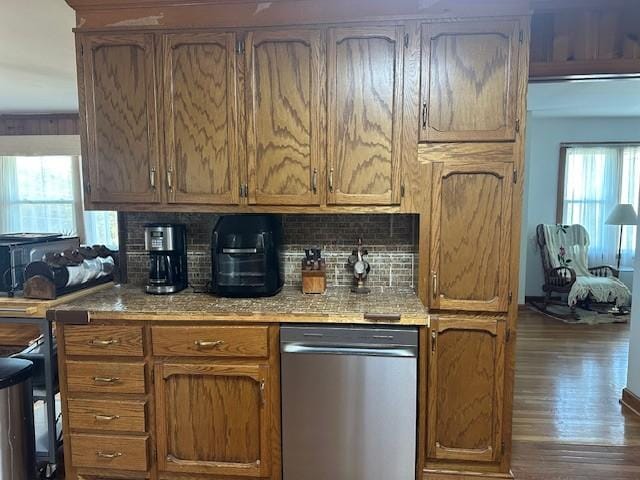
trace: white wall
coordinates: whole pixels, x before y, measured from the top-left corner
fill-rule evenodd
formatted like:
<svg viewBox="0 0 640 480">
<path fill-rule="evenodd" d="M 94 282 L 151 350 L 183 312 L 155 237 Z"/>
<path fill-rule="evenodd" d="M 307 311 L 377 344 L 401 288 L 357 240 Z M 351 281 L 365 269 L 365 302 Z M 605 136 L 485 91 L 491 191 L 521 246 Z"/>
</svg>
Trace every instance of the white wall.
<svg viewBox="0 0 640 480">
<path fill-rule="evenodd" d="M 628 376 L 627 388 L 637 396 L 640 396 L 640 288 L 636 288 L 633 292 L 630 333 Z M 636 235 L 636 245 L 634 267 L 634 285 L 640 285 L 640 235 Z M 640 228 L 640 221 L 637 228 Z"/>
<path fill-rule="evenodd" d="M 529 114 L 527 123 L 525 193 L 523 205 L 523 220 L 521 252 L 519 302 L 524 304 L 524 297 L 542 295 L 543 275 L 540 258 L 535 239 L 535 227 L 541 223 L 556 223 L 556 210 L 560 144 L 568 142 L 591 142 L 640 141 L 640 117 L 608 118 L 557 118 L 541 117 Z M 636 285 L 640 285 L 636 275 Z"/>
</svg>

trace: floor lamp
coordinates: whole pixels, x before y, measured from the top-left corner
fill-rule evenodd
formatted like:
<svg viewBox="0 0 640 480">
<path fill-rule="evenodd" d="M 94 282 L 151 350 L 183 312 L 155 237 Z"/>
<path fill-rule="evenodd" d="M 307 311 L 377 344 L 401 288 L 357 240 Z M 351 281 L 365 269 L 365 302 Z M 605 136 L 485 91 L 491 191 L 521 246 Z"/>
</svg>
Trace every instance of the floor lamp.
<svg viewBox="0 0 640 480">
<path fill-rule="evenodd" d="M 610 213 L 605 222 L 608 225 L 619 225 L 620 229 L 619 242 L 617 254 L 617 269 L 620 270 L 621 256 L 621 250 L 623 227 L 626 225 L 637 225 L 638 218 L 632 204 L 617 204 Z"/>
</svg>

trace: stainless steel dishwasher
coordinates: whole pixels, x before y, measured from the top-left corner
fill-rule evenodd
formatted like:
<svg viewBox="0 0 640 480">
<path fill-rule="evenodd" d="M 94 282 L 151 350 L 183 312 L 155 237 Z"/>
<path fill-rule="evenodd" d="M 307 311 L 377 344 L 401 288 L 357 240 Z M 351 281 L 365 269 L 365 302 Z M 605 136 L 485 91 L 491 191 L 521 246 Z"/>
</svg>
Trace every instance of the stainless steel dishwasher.
<svg viewBox="0 0 640 480">
<path fill-rule="evenodd" d="M 416 476 L 417 370 L 418 334 L 416 328 L 400 328 L 336 326 L 332 327 L 296 326 L 281 328 L 281 340 L 283 451 L 283 480 L 414 480 Z"/>
</svg>

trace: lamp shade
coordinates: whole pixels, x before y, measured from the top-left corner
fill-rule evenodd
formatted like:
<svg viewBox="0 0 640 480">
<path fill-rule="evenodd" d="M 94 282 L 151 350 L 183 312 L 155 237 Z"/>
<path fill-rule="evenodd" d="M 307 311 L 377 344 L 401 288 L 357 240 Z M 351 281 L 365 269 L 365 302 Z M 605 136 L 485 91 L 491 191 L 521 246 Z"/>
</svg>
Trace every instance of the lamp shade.
<svg viewBox="0 0 640 480">
<path fill-rule="evenodd" d="M 610 213 L 605 222 L 606 224 L 611 225 L 637 225 L 637 216 L 635 210 L 631 204 L 617 204 L 614 208 Z"/>
</svg>

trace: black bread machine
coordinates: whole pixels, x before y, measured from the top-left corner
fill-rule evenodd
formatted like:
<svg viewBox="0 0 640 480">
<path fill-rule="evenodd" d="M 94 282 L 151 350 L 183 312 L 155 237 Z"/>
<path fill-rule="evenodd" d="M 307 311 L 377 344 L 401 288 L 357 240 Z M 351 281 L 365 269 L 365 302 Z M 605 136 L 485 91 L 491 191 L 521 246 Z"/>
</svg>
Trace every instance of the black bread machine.
<svg viewBox="0 0 640 480">
<path fill-rule="evenodd" d="M 280 262 L 280 251 L 282 240 L 282 225 L 279 217 L 274 215 L 262 215 L 246 214 L 221 216 L 213 231 L 211 248 L 212 262 L 212 292 L 220 296 L 233 297 L 249 297 L 272 296 L 280 291 L 284 283 Z"/>
</svg>

